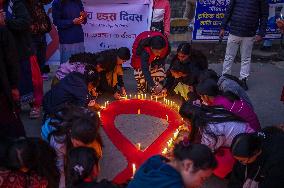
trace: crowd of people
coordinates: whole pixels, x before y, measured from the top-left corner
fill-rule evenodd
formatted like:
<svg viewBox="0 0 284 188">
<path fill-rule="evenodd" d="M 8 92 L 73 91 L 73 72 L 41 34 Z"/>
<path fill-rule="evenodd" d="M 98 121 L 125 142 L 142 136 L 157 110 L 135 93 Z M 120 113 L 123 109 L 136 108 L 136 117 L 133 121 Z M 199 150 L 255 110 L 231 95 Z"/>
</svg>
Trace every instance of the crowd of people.
<svg viewBox="0 0 284 188">
<path fill-rule="evenodd" d="M 42 6 L 52 2 L 49 0 L 1 0 L 0 21 L 0 149 L 0 187 L 7 188 L 101 188 L 177 187 L 196 188 L 201 186 L 213 173 L 216 177 L 229 179 L 228 188 L 282 188 L 284 184 L 284 151 L 281 147 L 284 143 L 284 131 L 278 127 L 269 127 L 262 129 L 252 103 L 246 92 L 248 89 L 246 81 L 250 72 L 251 53 L 254 41 L 260 41 L 265 34 L 268 6 L 266 1 L 250 0 L 245 11 L 249 14 L 249 19 L 241 19 L 238 12 L 244 11 L 242 3 L 231 1 L 220 29 L 220 39 L 224 36 L 226 26 L 231 28 L 224 63 L 222 75 L 218 75 L 215 71 L 209 69 L 206 55 L 192 47 L 190 43 L 181 43 L 170 59 L 171 47 L 169 42 L 170 30 L 170 6 L 168 0 L 154 0 L 151 30 L 140 33 L 136 38 L 131 49 L 124 47 L 91 53 L 85 52 L 83 26 L 87 21 L 87 15 L 81 0 L 53 0 L 52 5 L 53 24 L 57 27 L 60 46 L 60 65 L 56 71 L 49 90 L 43 96 L 43 87 L 42 80 L 49 71 L 49 67 L 45 64 L 46 44 L 45 34 L 51 30 L 51 23 Z M 170 159 L 158 154 L 150 158 L 142 164 L 133 177 L 119 185 L 105 179 L 98 180 L 100 172 L 100 161 L 103 157 L 103 142 L 100 134 L 101 122 L 97 112 L 102 109 L 97 100 L 100 95 L 108 96 L 115 100 L 122 100 L 127 94 L 123 76 L 123 64 L 130 59 L 133 70 L 138 94 L 150 93 L 154 97 L 168 97 L 181 104 L 179 113 L 190 130 L 189 134 L 175 144 Z M 26 138 L 25 130 L 19 114 L 23 103 L 29 104 L 31 108 L 30 118 L 40 118 L 43 109 L 43 117 L 41 131 L 41 138 Z M 231 74 L 231 66 L 239 47 L 241 48 L 242 64 L 239 79 Z M 278 20 L 277 23 L 282 32 L 284 27 L 283 20 Z"/>
</svg>

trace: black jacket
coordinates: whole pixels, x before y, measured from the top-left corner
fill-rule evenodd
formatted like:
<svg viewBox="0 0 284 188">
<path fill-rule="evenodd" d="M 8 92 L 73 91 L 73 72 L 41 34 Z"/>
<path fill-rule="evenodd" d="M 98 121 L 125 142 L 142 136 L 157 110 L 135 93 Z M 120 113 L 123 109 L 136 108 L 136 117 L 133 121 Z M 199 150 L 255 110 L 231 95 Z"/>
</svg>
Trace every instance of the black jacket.
<svg viewBox="0 0 284 188">
<path fill-rule="evenodd" d="M 83 106 L 87 105 L 90 98 L 86 82 L 83 75 L 80 73 L 76 72 L 72 72 L 65 77 L 56 85 L 50 90 L 45 94 L 43 101 L 43 108 L 46 114 L 53 114 L 55 113 L 67 104 L 71 104 L 79 106 Z"/>
<path fill-rule="evenodd" d="M 19 67 L 17 51 L 14 39 L 12 35 L 6 27 L 0 27 L 0 93 L 4 94 L 9 100 L 9 104 L 13 105 L 13 100 L 11 94 L 11 89 L 16 88 L 18 87 L 19 75 Z"/>
<path fill-rule="evenodd" d="M 225 29 L 228 25 L 229 23 L 230 34 L 241 37 L 251 37 L 255 36 L 257 30 L 259 29 L 258 33 L 257 34 L 261 36 L 265 36 L 267 24 L 268 15 L 269 11 L 268 4 L 267 0 L 231 0 L 229 5 L 228 5 L 226 13 L 223 21 L 221 27 L 223 29 Z"/>
<path fill-rule="evenodd" d="M 113 184 L 113 183 L 104 179 L 102 181 L 98 182 L 95 181 L 91 182 L 84 182 L 75 186 L 71 186 L 71 188 L 123 188 L 127 186 Z"/>
<path fill-rule="evenodd" d="M 15 39 L 16 44 L 18 49 L 19 59 L 22 60 L 29 58 L 31 54 L 31 36 L 29 28 L 30 30 L 31 19 L 23 0 L 8 0 L 5 2 L 8 3 L 11 1 L 13 2 L 12 10 L 13 18 L 7 18 L 5 21 L 8 28 L 12 33 Z"/>
<path fill-rule="evenodd" d="M 258 188 L 284 188 L 284 152 L 283 148 L 284 144 L 284 133 L 282 132 L 280 133 L 274 133 L 270 135 L 266 133 L 266 138 L 263 142 L 262 153 L 255 162 L 249 165 L 242 165 L 241 163 L 237 162 L 234 167 L 228 187 L 229 188 L 242 188 L 245 181 L 246 167 L 247 169 L 247 178 L 253 179 L 260 184 L 258 184 Z M 256 172 L 259 170 L 259 173 Z"/>
</svg>

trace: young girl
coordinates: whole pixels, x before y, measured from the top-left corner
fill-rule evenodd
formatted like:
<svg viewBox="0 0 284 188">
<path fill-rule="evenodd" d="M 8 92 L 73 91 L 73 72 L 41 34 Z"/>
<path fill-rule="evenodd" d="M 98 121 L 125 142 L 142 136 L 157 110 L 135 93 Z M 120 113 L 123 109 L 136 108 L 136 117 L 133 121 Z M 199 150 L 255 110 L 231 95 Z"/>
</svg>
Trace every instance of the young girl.
<svg viewBox="0 0 284 188">
<path fill-rule="evenodd" d="M 260 129 L 260 124 L 257 116 L 251 107 L 245 101 L 241 99 L 236 95 L 228 91 L 223 93 L 219 91 L 218 85 L 217 85 L 216 81 L 215 81 L 211 79 L 207 79 L 197 85 L 196 89 L 198 94 L 200 95 L 203 102 L 204 103 L 211 106 L 220 106 L 231 112 L 245 121 L 249 123 L 250 127 L 256 131 Z"/>
<path fill-rule="evenodd" d="M 74 147 L 79 147 L 81 146 L 93 148 L 97 154 L 98 158 L 102 158 L 102 141 L 99 132 L 100 120 L 97 113 L 92 112 L 85 108 L 69 107 L 62 110 L 54 121 L 50 120 L 50 124 L 45 124 L 42 128 L 42 135 L 44 139 L 49 141 L 50 145 L 56 150 L 57 156 L 57 165 L 60 171 L 61 176 L 60 181 L 60 188 L 65 188 L 65 172 L 66 156 L 70 149 Z"/>
<path fill-rule="evenodd" d="M 0 171 L 1 180 L 0 183 L 0 187 L 7 187 L 20 188 L 24 187 L 37 188 L 51 188 L 58 187 L 59 183 L 59 172 L 56 166 L 56 153 L 48 144 L 41 140 L 37 138 L 27 138 L 25 139 L 20 139 L 10 143 L 6 158 L 7 164 L 6 163 L 7 169 Z"/>
<path fill-rule="evenodd" d="M 234 167 L 228 186 L 228 188 L 243 187 L 245 188 L 254 187 L 264 188 L 265 187 L 282 188 L 284 184 L 284 176 L 283 172 L 284 168 L 284 153 L 283 149 L 284 139 L 284 135 L 283 131 L 277 128 L 271 127 L 263 129 L 261 132 L 246 134 L 241 134 L 235 137 L 232 143 L 231 148 L 232 153 L 237 162 Z"/>
<path fill-rule="evenodd" d="M 52 4 L 52 12 L 53 22 L 57 27 L 59 37 L 60 47 L 60 64 L 67 62 L 71 55 L 85 51 L 84 42 L 84 33 L 81 25 L 87 23 L 87 14 L 84 10 L 83 4 L 81 0 L 55 0 Z"/>
<path fill-rule="evenodd" d="M 217 164 L 215 157 L 207 146 L 199 144 L 192 144 L 187 140 L 185 140 L 175 145 L 173 153 L 174 157 L 172 161 L 162 156 L 156 156 L 152 157 L 145 162 L 139 169 L 136 173 L 133 180 L 129 183 L 128 188 L 150 188 L 152 187 L 161 188 L 172 187 L 170 188 L 195 187 L 201 187 L 205 180 L 211 176 L 213 170 L 216 168 Z"/>
<path fill-rule="evenodd" d="M 169 44 L 168 40 L 164 35 L 159 32 L 150 31 L 146 31 L 139 34 L 135 40 L 132 49 L 132 54 L 131 65 L 134 69 L 134 75 L 137 82 L 137 89 L 138 93 L 143 93 L 147 92 L 147 88 L 149 88 L 151 92 L 157 94 L 161 92 L 162 88 L 160 83 L 164 80 L 165 76 L 164 62 L 166 58 L 170 51 L 169 48 Z"/>
<path fill-rule="evenodd" d="M 96 153 L 94 149 L 85 147 L 76 147 L 78 148 L 73 148 L 68 154 L 67 175 L 67 181 L 68 179 L 67 187 L 70 188 L 119 188 L 120 186 L 114 184 L 106 180 L 103 180 L 99 182 L 97 181 L 97 177 L 99 173 L 99 158 Z"/>
<path fill-rule="evenodd" d="M 191 125 L 190 141 L 204 144 L 210 147 L 212 151 L 216 152 L 217 159 L 221 162 L 217 168 L 214 173 L 218 176 L 224 178 L 232 169 L 234 161 L 228 149 L 230 146 L 234 137 L 240 133 L 253 132 L 255 131 L 250 128 L 249 124 L 245 123 L 242 119 L 236 116 L 223 108 L 211 106 L 207 106 L 195 104 L 191 102 L 186 102 L 182 104 L 179 114 Z M 218 154 L 224 152 L 223 156 Z"/>
</svg>

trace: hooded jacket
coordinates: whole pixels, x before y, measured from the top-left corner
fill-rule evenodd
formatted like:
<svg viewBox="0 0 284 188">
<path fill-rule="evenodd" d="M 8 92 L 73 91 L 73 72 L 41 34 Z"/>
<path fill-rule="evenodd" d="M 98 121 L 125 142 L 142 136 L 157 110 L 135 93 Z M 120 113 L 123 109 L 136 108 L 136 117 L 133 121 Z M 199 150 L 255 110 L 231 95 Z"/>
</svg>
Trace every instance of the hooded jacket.
<svg viewBox="0 0 284 188">
<path fill-rule="evenodd" d="M 174 168 L 167 164 L 168 161 L 169 160 L 161 156 L 157 155 L 152 157 L 145 162 L 139 169 L 136 173 L 133 180 L 129 183 L 128 188 L 184 188 L 183 183 L 181 175 Z"/>
</svg>

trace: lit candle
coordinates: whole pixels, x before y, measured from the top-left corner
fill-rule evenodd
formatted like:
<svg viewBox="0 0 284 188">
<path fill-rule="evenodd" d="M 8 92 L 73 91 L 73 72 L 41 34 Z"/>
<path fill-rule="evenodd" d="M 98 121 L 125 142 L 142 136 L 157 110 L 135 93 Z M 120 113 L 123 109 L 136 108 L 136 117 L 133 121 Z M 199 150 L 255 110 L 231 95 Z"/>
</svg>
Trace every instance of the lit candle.
<svg viewBox="0 0 284 188">
<path fill-rule="evenodd" d="M 138 94 L 138 99 L 140 99 L 140 94 Z"/>
<path fill-rule="evenodd" d="M 147 95 L 145 93 L 145 99 L 147 99 Z"/>
<path fill-rule="evenodd" d="M 126 97 L 125 99 L 127 99 L 127 94 Z"/>
<path fill-rule="evenodd" d="M 164 103 L 166 100 L 165 96 L 163 99 Z"/>
<path fill-rule="evenodd" d="M 140 150 L 141 150 L 141 143 L 137 143 L 137 149 Z"/>
<path fill-rule="evenodd" d="M 136 171 L 136 166 L 133 162 L 132 166 L 132 170 L 133 176 L 135 175 Z"/>
<path fill-rule="evenodd" d="M 174 139 L 176 139 L 179 133 L 179 130 L 177 128 L 174 134 Z"/>
<path fill-rule="evenodd" d="M 130 100 L 131 98 L 131 93 L 129 96 Z"/>
<path fill-rule="evenodd" d="M 171 101 L 171 108 L 173 105 L 173 101 Z"/>
<path fill-rule="evenodd" d="M 167 152 L 167 148 L 164 148 L 162 152 L 162 154 L 166 154 Z"/>
<path fill-rule="evenodd" d="M 137 97 L 135 94 L 134 98 L 136 99 Z"/>
<path fill-rule="evenodd" d="M 157 96 L 155 98 L 157 103 Z"/>
<path fill-rule="evenodd" d="M 99 111 L 98 114 L 99 118 L 101 118 L 101 115 Z"/>
<path fill-rule="evenodd" d="M 139 107 L 137 115 L 138 114 L 140 114 L 140 109 Z"/>
<path fill-rule="evenodd" d="M 167 122 L 169 119 L 167 114 L 166 117 Z"/>
<path fill-rule="evenodd" d="M 104 106 L 105 106 L 106 109 L 107 103 L 106 101 Z"/>
<path fill-rule="evenodd" d="M 150 97 L 150 100 L 152 100 L 152 94 Z"/>
</svg>

